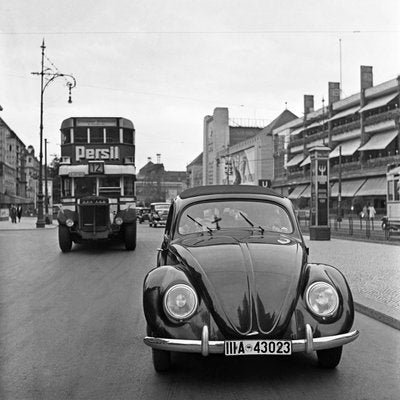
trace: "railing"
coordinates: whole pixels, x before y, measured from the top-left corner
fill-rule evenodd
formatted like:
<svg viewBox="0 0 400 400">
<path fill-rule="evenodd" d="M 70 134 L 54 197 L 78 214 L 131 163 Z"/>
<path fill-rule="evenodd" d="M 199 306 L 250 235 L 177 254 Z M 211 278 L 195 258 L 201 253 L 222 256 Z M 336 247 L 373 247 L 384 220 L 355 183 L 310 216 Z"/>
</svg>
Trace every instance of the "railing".
<svg viewBox="0 0 400 400">
<path fill-rule="evenodd" d="M 350 215 L 339 220 L 337 217 L 330 217 L 329 224 L 331 231 L 331 236 L 339 238 L 347 239 L 345 238 L 354 239 L 376 241 L 383 241 L 400 239 L 400 235 L 388 235 L 387 231 L 383 229 L 382 222 L 380 218 L 372 220 L 359 218 L 359 217 Z M 310 226 L 310 219 L 304 214 L 299 213 L 298 218 L 303 234 L 308 234 Z"/>
</svg>

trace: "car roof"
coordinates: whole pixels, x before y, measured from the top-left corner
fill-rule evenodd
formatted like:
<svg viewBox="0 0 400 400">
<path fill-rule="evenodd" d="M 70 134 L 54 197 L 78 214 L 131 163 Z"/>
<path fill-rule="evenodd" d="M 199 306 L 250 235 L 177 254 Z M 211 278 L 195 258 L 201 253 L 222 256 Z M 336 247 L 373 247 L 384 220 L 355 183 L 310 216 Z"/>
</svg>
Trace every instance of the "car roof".
<svg viewBox="0 0 400 400">
<path fill-rule="evenodd" d="M 274 196 L 281 198 L 284 197 L 272 189 L 254 185 L 210 185 L 206 186 L 200 186 L 188 189 L 182 192 L 179 196 L 182 199 L 207 195 L 230 194 L 258 194 Z"/>
</svg>

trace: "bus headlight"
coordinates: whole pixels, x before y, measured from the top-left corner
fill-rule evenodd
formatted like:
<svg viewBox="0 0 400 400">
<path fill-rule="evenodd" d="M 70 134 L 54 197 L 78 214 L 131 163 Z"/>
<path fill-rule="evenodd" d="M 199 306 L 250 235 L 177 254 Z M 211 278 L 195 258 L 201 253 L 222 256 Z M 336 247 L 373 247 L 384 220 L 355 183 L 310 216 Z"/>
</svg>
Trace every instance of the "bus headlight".
<svg viewBox="0 0 400 400">
<path fill-rule="evenodd" d="M 68 218 L 66 221 L 67 228 L 68 226 L 69 228 L 73 226 L 74 225 L 74 221 L 72 219 Z"/>
<path fill-rule="evenodd" d="M 124 220 L 120 217 L 116 217 L 114 221 L 116 223 L 114 224 L 121 225 L 122 225 L 123 221 Z"/>
<path fill-rule="evenodd" d="M 188 318 L 192 316 L 195 312 L 197 308 L 198 303 L 198 299 L 195 291 L 189 285 L 183 284 L 177 284 L 168 289 L 164 297 L 164 310 L 168 316 L 176 320 L 180 321 Z"/>
<path fill-rule="evenodd" d="M 339 306 L 339 297 L 337 292 L 335 288 L 331 285 L 325 282 L 315 282 L 309 286 L 306 292 L 306 302 L 309 309 L 312 313 L 320 317 L 328 317 L 333 315 L 337 310 Z"/>
</svg>

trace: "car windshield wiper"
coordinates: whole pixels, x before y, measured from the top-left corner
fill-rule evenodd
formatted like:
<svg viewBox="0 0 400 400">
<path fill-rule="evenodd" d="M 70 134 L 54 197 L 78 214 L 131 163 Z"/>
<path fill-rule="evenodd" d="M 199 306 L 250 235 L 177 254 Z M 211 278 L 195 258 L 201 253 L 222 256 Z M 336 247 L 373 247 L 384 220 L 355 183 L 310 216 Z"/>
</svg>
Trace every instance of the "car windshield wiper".
<svg viewBox="0 0 400 400">
<path fill-rule="evenodd" d="M 263 227 L 259 225 L 258 226 L 254 226 L 256 225 L 241 212 L 239 210 L 239 213 L 242 217 L 248 224 L 254 228 L 256 227 L 257 228 L 260 230 L 261 234 L 263 234 L 265 230 L 264 229 Z"/>
<path fill-rule="evenodd" d="M 187 217 L 194 222 L 199 226 L 202 228 L 205 227 L 208 231 L 210 234 L 211 236 L 212 234 L 212 229 L 209 227 L 205 225 L 203 225 L 198 221 L 189 215 L 187 213 Z"/>
</svg>

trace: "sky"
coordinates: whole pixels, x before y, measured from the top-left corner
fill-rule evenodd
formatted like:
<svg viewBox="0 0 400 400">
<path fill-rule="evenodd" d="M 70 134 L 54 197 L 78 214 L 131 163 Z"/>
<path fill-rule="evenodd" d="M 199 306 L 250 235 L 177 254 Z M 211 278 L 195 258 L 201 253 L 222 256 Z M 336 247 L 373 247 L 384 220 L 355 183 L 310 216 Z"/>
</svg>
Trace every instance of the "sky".
<svg viewBox="0 0 400 400">
<path fill-rule="evenodd" d="M 322 107 L 322 100 L 328 98 L 328 82 L 342 82 L 343 98 L 360 91 L 360 65 L 373 66 L 374 85 L 396 78 L 400 73 L 400 1 L 396 0 L 183 0 L 39 0 L 0 0 L 0 93 L 1 117 L 26 145 L 33 145 L 38 156 L 40 139 L 40 76 L 30 74 L 41 70 L 41 43 L 45 41 L 45 66 L 61 73 L 73 75 L 77 85 L 72 91 L 72 104 L 68 104 L 68 89 L 64 78 L 58 77 L 46 87 L 44 94 L 43 135 L 48 141 L 48 158 L 60 153 L 60 127 L 62 120 L 70 117 L 93 116 L 125 117 L 133 121 L 136 131 L 136 168 L 141 169 L 150 157 L 155 163 L 159 152 L 166 171 L 182 170 L 203 151 L 203 120 L 217 107 L 228 107 L 230 118 L 246 120 L 260 119 L 265 126 L 287 108 L 298 116 L 302 116 L 304 94 L 314 95 L 315 109 Z"/>
</svg>

